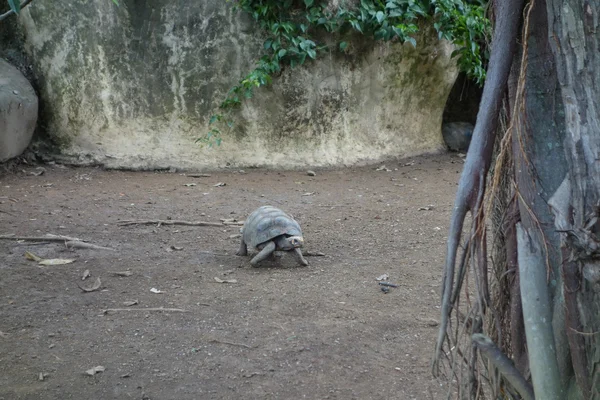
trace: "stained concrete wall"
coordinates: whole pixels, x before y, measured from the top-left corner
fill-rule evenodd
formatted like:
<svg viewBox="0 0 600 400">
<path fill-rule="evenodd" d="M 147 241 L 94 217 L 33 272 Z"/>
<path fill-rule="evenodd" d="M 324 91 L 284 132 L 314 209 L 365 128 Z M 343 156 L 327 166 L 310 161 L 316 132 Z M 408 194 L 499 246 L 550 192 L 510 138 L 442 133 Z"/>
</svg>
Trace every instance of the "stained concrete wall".
<svg viewBox="0 0 600 400">
<path fill-rule="evenodd" d="M 231 3 L 218 0 L 175 2 L 168 0 L 121 0 L 118 8 L 109 0 L 92 2 L 80 0 L 66 2 L 38 0 L 25 10 L 19 18 L 25 49 L 35 66 L 48 134 L 60 144 L 61 158 L 78 163 L 100 163 L 110 167 L 141 168 L 217 168 L 225 166 L 273 166 L 286 168 L 351 164 L 393 156 L 405 156 L 442 150 L 441 120 L 445 101 L 457 74 L 454 60 L 449 59 L 453 47 L 429 34 L 420 35 L 416 50 L 410 44 L 386 43 L 373 44 L 360 38 L 353 40 L 347 54 L 333 52 L 306 66 L 283 72 L 269 88 L 258 90 L 255 98 L 244 104 L 236 120 L 236 130 L 224 137 L 221 147 L 206 148 L 193 142 L 206 133 L 208 120 L 228 90 L 251 69 L 261 52 L 263 37 L 252 20 L 232 9 Z"/>
</svg>

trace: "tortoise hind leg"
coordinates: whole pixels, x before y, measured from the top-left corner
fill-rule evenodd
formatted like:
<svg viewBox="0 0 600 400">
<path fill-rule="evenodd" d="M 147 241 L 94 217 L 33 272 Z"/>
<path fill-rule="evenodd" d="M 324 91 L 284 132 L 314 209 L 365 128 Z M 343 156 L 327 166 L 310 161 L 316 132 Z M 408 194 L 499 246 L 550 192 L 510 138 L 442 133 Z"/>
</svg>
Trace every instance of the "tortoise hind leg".
<svg viewBox="0 0 600 400">
<path fill-rule="evenodd" d="M 248 254 L 247 245 L 244 241 L 243 237 L 241 240 L 240 246 L 237 252 L 236 251 L 236 255 L 241 256 L 245 256 Z"/>
<path fill-rule="evenodd" d="M 269 241 L 264 247 L 250 262 L 253 266 L 269 257 L 275 250 L 276 249 L 276 245 L 273 241 Z"/>
<path fill-rule="evenodd" d="M 296 259 L 300 264 L 304 266 L 308 266 L 309 265 L 308 261 L 304 258 L 300 249 L 301 248 L 294 248 L 293 252 Z"/>
</svg>

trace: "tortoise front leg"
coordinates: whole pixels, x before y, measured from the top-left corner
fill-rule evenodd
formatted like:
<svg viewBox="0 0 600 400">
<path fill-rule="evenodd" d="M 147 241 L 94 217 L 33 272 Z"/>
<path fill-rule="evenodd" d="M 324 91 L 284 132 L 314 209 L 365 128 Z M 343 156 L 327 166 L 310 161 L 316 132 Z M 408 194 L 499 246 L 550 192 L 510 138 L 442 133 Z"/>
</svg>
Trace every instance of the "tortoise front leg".
<svg viewBox="0 0 600 400">
<path fill-rule="evenodd" d="M 243 237 L 241 240 L 240 246 L 237 252 L 236 251 L 236 255 L 241 256 L 245 256 L 248 254 L 247 247 L 246 242 L 245 244 Z"/>
<path fill-rule="evenodd" d="M 304 266 L 308 266 L 309 265 L 308 261 L 304 258 L 300 249 L 301 248 L 294 248 L 294 254 L 296 259 L 300 264 Z"/>
<path fill-rule="evenodd" d="M 273 241 L 269 241 L 264 247 L 250 262 L 253 266 L 269 257 L 275 250 L 276 249 L 276 245 Z"/>
</svg>

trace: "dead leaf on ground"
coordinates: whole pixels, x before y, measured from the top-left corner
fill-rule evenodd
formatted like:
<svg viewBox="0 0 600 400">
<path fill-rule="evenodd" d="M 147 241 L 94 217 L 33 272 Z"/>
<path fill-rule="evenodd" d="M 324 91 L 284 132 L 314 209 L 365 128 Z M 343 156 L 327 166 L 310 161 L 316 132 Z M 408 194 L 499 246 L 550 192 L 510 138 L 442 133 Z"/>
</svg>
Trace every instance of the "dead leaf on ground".
<svg viewBox="0 0 600 400">
<path fill-rule="evenodd" d="M 133 272 L 129 271 L 117 271 L 113 272 L 109 272 L 113 275 L 124 277 L 128 277 L 133 275 Z"/>
<path fill-rule="evenodd" d="M 219 182 L 214 185 L 212 186 L 217 187 L 221 187 L 226 186 L 226 183 L 222 182 Z"/>
<path fill-rule="evenodd" d="M 217 277 L 214 277 L 214 280 L 218 283 L 237 283 L 237 280 L 233 279 L 229 280 L 224 280 Z"/>
<path fill-rule="evenodd" d="M 231 239 L 240 238 L 242 235 L 239 233 L 235 234 L 233 234 L 228 237 Z"/>
<path fill-rule="evenodd" d="M 78 285 L 80 289 L 84 292 L 92 292 L 96 291 L 101 287 L 102 283 L 101 284 L 101 280 L 98 276 L 95 281 L 92 287 L 90 288 L 86 288 Z"/>
<path fill-rule="evenodd" d="M 30 171 L 29 174 L 33 176 L 39 176 L 45 173 L 46 169 L 42 167 L 37 167 L 35 171 Z"/>
<path fill-rule="evenodd" d="M 391 170 L 384 165 L 381 166 L 375 169 L 377 171 L 383 171 L 390 172 Z"/>
<path fill-rule="evenodd" d="M 303 194 L 301 195 L 303 196 L 311 196 L 315 194 L 317 192 L 307 192 Z"/>
<path fill-rule="evenodd" d="M 96 367 L 86 370 L 85 373 L 90 376 L 94 376 L 97 373 L 103 372 L 105 371 L 105 367 L 101 366 L 96 366 Z"/>
<path fill-rule="evenodd" d="M 383 274 L 376 278 L 377 281 L 386 281 L 389 277 L 389 275 L 387 274 Z"/>
<path fill-rule="evenodd" d="M 72 263 L 76 261 L 75 259 L 43 259 L 43 260 L 39 262 L 39 265 L 49 266 L 58 265 L 63 265 Z"/>
<path fill-rule="evenodd" d="M 181 247 L 172 245 L 166 249 L 167 252 L 178 251 L 180 251 L 184 249 L 185 248 Z"/>
<path fill-rule="evenodd" d="M 86 269 L 83 273 L 82 278 L 82 280 L 84 280 L 91 276 L 91 274 L 89 270 L 90 269 Z"/>
<path fill-rule="evenodd" d="M 434 205 L 430 205 L 423 207 L 419 207 L 418 210 L 421 211 L 429 211 L 434 209 Z"/>
<path fill-rule="evenodd" d="M 128 307 L 139 304 L 139 301 L 137 300 L 130 300 L 132 301 L 127 301 L 123 302 L 123 306 L 124 305 Z"/>
<path fill-rule="evenodd" d="M 314 171 L 310 170 L 309 170 L 306 172 L 308 176 L 314 176 L 312 177 L 316 176 L 316 173 Z"/>
<path fill-rule="evenodd" d="M 188 174 L 185 176 L 196 178 L 207 177 L 211 177 L 211 175 L 209 174 Z"/>
<path fill-rule="evenodd" d="M 42 258 L 28 251 L 25 252 L 25 257 L 29 260 L 39 262 L 43 260 Z"/>
<path fill-rule="evenodd" d="M 184 186 L 189 187 L 197 186 L 197 184 L 195 183 L 187 183 L 185 184 L 184 185 Z"/>
<path fill-rule="evenodd" d="M 162 291 L 156 288 L 152 288 L 149 290 L 153 293 L 158 294 L 164 293 L 164 291 Z"/>
</svg>

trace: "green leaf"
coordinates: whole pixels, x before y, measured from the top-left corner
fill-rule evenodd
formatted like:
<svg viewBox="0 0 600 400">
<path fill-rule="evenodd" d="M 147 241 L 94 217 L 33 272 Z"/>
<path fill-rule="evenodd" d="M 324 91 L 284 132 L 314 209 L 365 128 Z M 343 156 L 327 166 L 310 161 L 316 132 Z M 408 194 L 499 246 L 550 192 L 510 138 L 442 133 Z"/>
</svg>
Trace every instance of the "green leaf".
<svg viewBox="0 0 600 400">
<path fill-rule="evenodd" d="M 280 49 L 278 53 L 278 57 L 280 58 L 284 57 L 287 53 L 287 50 L 285 49 Z"/>
<path fill-rule="evenodd" d="M 344 51 L 348 46 L 348 43 L 344 41 L 340 42 L 339 46 L 340 50 Z"/>
<path fill-rule="evenodd" d="M 385 14 L 381 11 L 378 11 L 376 14 L 376 18 L 379 23 L 381 24 L 385 18 Z"/>
<path fill-rule="evenodd" d="M 21 5 L 20 0 L 8 0 L 8 3 L 10 8 L 15 14 L 19 14 L 21 9 Z"/>
<path fill-rule="evenodd" d="M 307 54 L 313 59 L 317 58 L 316 57 L 316 51 L 314 49 L 310 48 L 306 50 Z"/>
<path fill-rule="evenodd" d="M 269 39 L 265 41 L 263 45 L 266 50 L 268 50 L 271 46 L 273 42 L 271 39 Z"/>
<path fill-rule="evenodd" d="M 307 8 L 312 6 L 314 4 L 314 0 L 304 0 L 305 5 Z"/>
<path fill-rule="evenodd" d="M 115 5 L 119 6 L 119 4 L 117 0 L 112 0 Z"/>
</svg>

